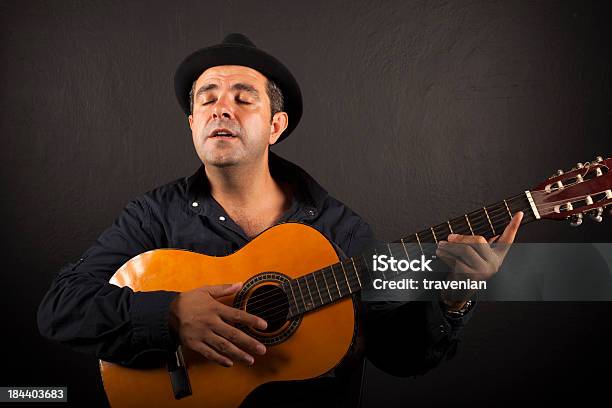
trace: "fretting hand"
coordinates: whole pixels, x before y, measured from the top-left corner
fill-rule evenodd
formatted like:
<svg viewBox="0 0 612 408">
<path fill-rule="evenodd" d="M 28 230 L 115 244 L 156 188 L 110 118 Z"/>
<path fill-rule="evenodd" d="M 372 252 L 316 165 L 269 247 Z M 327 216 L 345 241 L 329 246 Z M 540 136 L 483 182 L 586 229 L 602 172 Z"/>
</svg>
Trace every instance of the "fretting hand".
<svg viewBox="0 0 612 408">
<path fill-rule="evenodd" d="M 488 241 L 481 236 L 450 234 L 447 241 L 439 241 L 436 255 L 452 268 L 452 272 L 447 276 L 448 280 L 462 280 L 469 279 L 475 281 L 489 280 L 498 271 L 510 247 L 514 240 L 523 216 L 523 212 L 517 212 L 500 236 L 493 237 Z M 448 291 L 442 291 L 442 301 L 452 310 L 460 310 L 474 293 L 474 290 L 458 292 Z M 497 242 L 494 246 L 490 246 L 493 242 Z"/>
</svg>

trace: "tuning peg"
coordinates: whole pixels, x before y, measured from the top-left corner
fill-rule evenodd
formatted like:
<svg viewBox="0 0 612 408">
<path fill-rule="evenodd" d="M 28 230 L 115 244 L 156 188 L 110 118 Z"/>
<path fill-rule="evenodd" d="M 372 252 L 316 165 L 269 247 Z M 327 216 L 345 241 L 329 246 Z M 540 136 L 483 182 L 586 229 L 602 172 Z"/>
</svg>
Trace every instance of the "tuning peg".
<svg viewBox="0 0 612 408">
<path fill-rule="evenodd" d="M 560 169 L 558 171 L 557 169 L 556 175 L 563 175 L 564 173 L 564 171 Z"/>
<path fill-rule="evenodd" d="M 574 227 L 580 226 L 582 223 L 583 219 L 583 215 L 580 213 L 579 213 L 571 216 L 571 218 L 570 225 Z"/>
<path fill-rule="evenodd" d="M 595 161 L 599 163 L 603 161 L 603 160 L 602 156 L 597 156 L 595 159 Z"/>
<path fill-rule="evenodd" d="M 583 168 L 584 167 L 583 163 L 580 163 L 580 162 L 576 164 L 576 168 L 579 169 Z"/>
<path fill-rule="evenodd" d="M 597 222 L 602 222 L 603 207 L 599 207 L 589 212 L 589 215 L 591 219 Z"/>
</svg>

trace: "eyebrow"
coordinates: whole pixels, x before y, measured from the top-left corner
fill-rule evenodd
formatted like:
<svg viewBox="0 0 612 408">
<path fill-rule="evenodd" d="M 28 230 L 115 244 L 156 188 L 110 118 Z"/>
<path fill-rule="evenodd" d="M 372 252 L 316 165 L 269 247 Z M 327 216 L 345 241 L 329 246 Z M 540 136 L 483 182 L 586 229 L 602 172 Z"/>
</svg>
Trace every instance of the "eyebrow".
<svg viewBox="0 0 612 408">
<path fill-rule="evenodd" d="M 237 83 L 232 85 L 230 89 L 235 90 L 245 91 L 253 95 L 255 98 L 259 98 L 259 93 L 252 85 L 244 83 Z M 206 84 L 199 88 L 195 96 L 196 100 L 200 95 L 209 91 L 214 90 L 219 88 L 217 84 L 211 83 L 210 84 Z"/>
</svg>

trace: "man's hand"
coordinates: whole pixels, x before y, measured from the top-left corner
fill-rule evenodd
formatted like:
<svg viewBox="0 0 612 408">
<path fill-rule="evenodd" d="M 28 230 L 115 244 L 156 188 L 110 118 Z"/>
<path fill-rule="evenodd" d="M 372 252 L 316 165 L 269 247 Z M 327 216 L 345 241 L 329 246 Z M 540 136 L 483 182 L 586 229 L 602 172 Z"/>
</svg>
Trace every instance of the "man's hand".
<svg viewBox="0 0 612 408">
<path fill-rule="evenodd" d="M 523 212 L 517 212 L 500 236 L 493 237 L 488 242 L 483 236 L 460 235 L 454 234 L 448 235 L 448 241 L 439 241 L 436 253 L 452 270 L 448 278 L 450 280 L 460 280 L 469 279 L 478 281 L 490 279 L 499 269 L 514 240 L 523 216 Z M 459 310 L 473 294 L 474 290 L 467 293 L 442 293 L 442 301 L 452 310 Z M 497 240 L 495 247 L 489 245 Z"/>
<path fill-rule="evenodd" d="M 239 324 L 263 330 L 268 326 L 265 320 L 241 310 L 226 305 L 216 300 L 221 297 L 232 295 L 239 291 L 242 285 L 241 283 L 211 286 L 205 286 L 186 292 L 180 293 L 170 306 L 169 325 L 179 335 L 181 344 L 200 353 L 206 358 L 226 367 L 231 367 L 236 360 L 251 365 L 254 361 L 252 354 L 264 355 L 266 351 L 265 346 L 229 323 Z"/>
</svg>

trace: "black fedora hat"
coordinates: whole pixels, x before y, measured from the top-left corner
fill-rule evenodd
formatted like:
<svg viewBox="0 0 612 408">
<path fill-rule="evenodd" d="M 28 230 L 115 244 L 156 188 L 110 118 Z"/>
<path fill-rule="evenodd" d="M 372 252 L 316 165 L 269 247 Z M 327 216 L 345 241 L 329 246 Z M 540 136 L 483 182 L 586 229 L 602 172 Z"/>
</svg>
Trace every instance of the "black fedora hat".
<svg viewBox="0 0 612 408">
<path fill-rule="evenodd" d="M 203 48 L 186 57 L 177 69 L 174 78 L 175 92 L 180 105 L 186 116 L 190 114 L 190 106 L 189 95 L 194 81 L 207 69 L 215 66 L 228 65 L 237 65 L 249 67 L 256 70 L 277 84 L 283 94 L 284 104 L 284 110 L 288 115 L 288 126 L 277 142 L 279 142 L 286 138 L 296 127 L 302 115 L 302 97 L 298 83 L 288 69 L 274 57 L 259 49 L 243 34 L 233 33 L 226 36 L 221 44 Z"/>
</svg>

